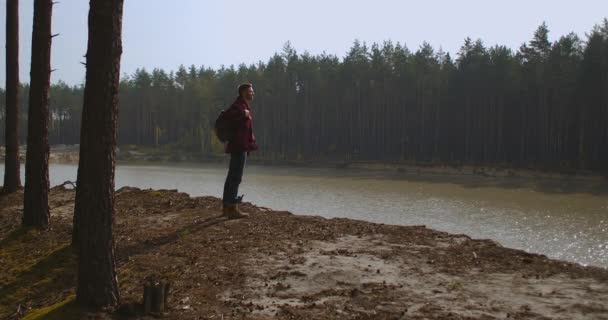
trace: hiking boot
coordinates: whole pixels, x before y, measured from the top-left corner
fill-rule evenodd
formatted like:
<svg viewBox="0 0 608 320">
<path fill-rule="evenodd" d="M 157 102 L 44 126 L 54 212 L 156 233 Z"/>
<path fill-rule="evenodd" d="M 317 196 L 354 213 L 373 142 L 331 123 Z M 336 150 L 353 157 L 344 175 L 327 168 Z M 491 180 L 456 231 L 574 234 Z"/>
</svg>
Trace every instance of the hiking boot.
<svg viewBox="0 0 608 320">
<path fill-rule="evenodd" d="M 249 214 L 241 211 L 240 210 L 236 204 L 225 204 L 223 208 L 223 212 L 222 216 L 223 216 L 229 219 L 236 219 L 245 218 L 249 216 Z"/>
</svg>

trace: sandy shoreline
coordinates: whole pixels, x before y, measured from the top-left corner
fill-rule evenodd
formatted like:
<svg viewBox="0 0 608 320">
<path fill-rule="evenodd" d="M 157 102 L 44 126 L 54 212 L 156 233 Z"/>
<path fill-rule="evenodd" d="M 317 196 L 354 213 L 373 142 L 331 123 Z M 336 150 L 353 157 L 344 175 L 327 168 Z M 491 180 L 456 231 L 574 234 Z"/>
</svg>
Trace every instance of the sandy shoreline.
<svg viewBox="0 0 608 320">
<path fill-rule="evenodd" d="M 595 183 L 607 183 L 605 174 L 589 171 L 566 169 L 555 170 L 527 168 L 516 168 L 500 165 L 453 165 L 437 163 L 414 163 L 406 161 L 400 162 L 364 161 L 316 161 L 312 160 L 302 161 L 257 159 L 254 155 L 248 162 L 257 165 L 347 169 L 376 172 L 381 172 L 402 174 L 452 176 L 475 176 L 491 178 L 512 178 L 584 181 Z M 117 149 L 117 159 L 119 163 L 134 164 L 164 164 L 168 165 L 190 163 L 194 164 L 227 162 L 227 158 L 221 155 L 203 156 L 198 154 L 174 153 L 158 149 L 133 146 L 122 146 Z M 68 164 L 77 164 L 79 157 L 79 145 L 57 145 L 51 147 L 51 152 L 49 158 L 49 163 Z M 0 162 L 4 161 L 5 152 L 4 147 L 0 145 Z M 20 151 L 21 162 L 25 161 L 25 147 L 21 146 Z"/>
<path fill-rule="evenodd" d="M 117 193 L 116 238 L 119 277 L 123 305 L 121 312 L 136 317 L 144 279 L 152 275 L 163 277 L 173 284 L 167 319 L 414 319 L 608 319 L 608 270 L 548 259 L 543 256 L 502 247 L 491 240 L 474 240 L 465 235 L 454 235 L 417 226 L 393 226 L 346 219 L 329 219 L 278 212 L 248 204 L 242 206 L 253 215 L 248 219 L 232 221 L 219 217 L 220 200 L 210 197 L 192 198 L 176 191 L 123 188 Z M 1 218 L 0 231 L 0 318 L 15 319 L 38 313 L 64 316 L 73 310 L 75 259 L 66 247 L 69 243 L 74 192 L 59 187 L 52 189 L 51 200 L 53 228 L 49 232 L 19 231 L 22 194 L 0 197 Z M 99 317 L 117 318 L 119 313 Z M 41 273 L 43 267 L 53 271 Z"/>
</svg>

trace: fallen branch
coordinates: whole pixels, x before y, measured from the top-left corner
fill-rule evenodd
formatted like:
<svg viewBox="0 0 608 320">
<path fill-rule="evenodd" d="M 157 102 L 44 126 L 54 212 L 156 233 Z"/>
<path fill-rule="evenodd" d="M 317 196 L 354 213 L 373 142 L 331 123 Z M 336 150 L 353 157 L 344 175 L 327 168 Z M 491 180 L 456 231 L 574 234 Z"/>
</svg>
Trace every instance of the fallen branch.
<svg viewBox="0 0 608 320">
<path fill-rule="evenodd" d="M 63 187 L 64 189 L 66 185 L 71 185 L 72 187 L 72 188 L 76 189 L 76 183 L 71 181 L 67 181 L 63 182 L 60 186 L 59 184 L 58 187 Z"/>
</svg>

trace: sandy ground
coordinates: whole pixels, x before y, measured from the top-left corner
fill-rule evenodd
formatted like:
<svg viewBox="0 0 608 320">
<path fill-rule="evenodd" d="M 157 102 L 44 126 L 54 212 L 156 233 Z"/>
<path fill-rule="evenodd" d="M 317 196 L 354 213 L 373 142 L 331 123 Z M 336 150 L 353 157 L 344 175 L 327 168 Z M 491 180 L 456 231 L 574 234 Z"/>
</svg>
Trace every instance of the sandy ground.
<svg viewBox="0 0 608 320">
<path fill-rule="evenodd" d="M 241 207 L 253 214 L 249 219 L 229 220 L 220 217 L 220 200 L 210 197 L 192 198 L 176 191 L 123 188 L 117 193 L 116 240 L 119 279 L 123 306 L 116 313 L 100 315 L 96 318 L 146 318 L 137 313 L 141 300 L 144 278 L 154 275 L 168 280 L 172 287 L 166 319 L 556 319 L 608 319 L 608 270 L 549 260 L 545 257 L 502 247 L 491 240 L 474 240 L 465 235 L 453 235 L 428 229 L 423 226 L 392 226 L 345 219 L 328 219 L 310 216 L 299 216 L 246 204 Z M 74 298 L 75 264 L 67 261 L 65 271 L 53 271 L 50 280 L 27 278 L 27 282 L 20 282 L 23 277 L 33 277 L 32 272 L 17 266 L 31 265 L 35 268 L 69 242 L 74 191 L 54 187 L 51 196 L 53 228 L 45 232 L 30 231 L 20 238 L 14 235 L 19 231 L 22 194 L 0 197 L 0 290 L 7 298 L 0 297 L 0 319 L 18 319 L 37 309 Z"/>
</svg>

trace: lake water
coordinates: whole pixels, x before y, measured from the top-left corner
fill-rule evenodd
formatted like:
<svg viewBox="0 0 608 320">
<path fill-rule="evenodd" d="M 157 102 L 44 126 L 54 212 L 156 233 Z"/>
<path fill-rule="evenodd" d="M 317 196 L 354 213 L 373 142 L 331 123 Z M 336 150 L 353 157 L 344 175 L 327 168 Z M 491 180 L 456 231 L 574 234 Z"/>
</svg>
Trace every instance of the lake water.
<svg viewBox="0 0 608 320">
<path fill-rule="evenodd" d="M 302 214 L 318 215 L 329 218 L 344 217 L 388 224 L 409 225 L 425 225 L 430 228 L 453 233 L 463 233 L 475 238 L 492 239 L 505 246 L 543 254 L 553 258 L 608 268 L 608 186 L 603 182 L 450 176 L 425 176 L 338 169 L 320 169 L 281 167 L 247 166 L 240 192 L 246 195 L 244 200 L 260 206 Z M 158 189 L 176 189 L 194 196 L 208 195 L 220 197 L 226 172 L 225 166 L 213 164 L 173 165 L 118 165 L 116 176 L 116 187 L 128 186 Z M 50 170 L 51 186 L 76 180 L 77 165 L 71 164 L 52 164 Z M 1 165 L 0 178 L 5 171 Z"/>
</svg>

